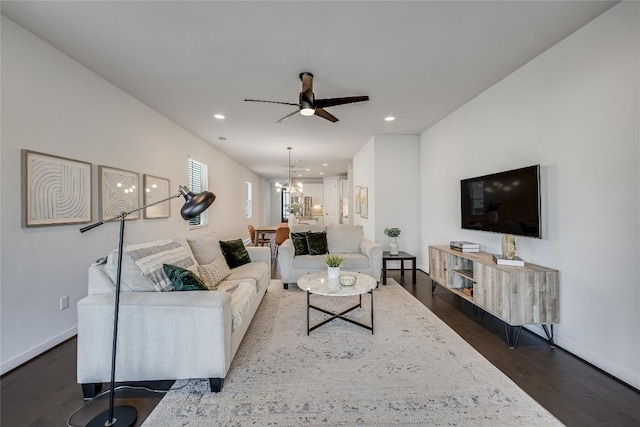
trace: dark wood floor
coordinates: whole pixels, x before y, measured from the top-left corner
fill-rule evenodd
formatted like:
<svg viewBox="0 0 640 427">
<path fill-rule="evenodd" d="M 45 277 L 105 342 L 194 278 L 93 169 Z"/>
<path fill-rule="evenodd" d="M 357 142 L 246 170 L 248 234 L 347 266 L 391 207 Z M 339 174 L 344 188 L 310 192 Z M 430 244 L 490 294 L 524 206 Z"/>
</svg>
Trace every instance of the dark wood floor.
<svg viewBox="0 0 640 427">
<path fill-rule="evenodd" d="M 475 316 L 471 305 L 439 286 L 432 296 L 430 278 L 424 273 L 418 271 L 418 284 L 412 285 L 410 273 L 402 279 L 398 271 L 390 271 L 388 276 L 394 278 L 468 342 L 537 401 L 568 426 L 640 426 L 640 393 L 621 383 L 559 348 L 551 349 L 546 341 L 524 330 L 516 350 L 510 350 L 504 340 L 503 324 L 488 314 Z M 1 427 L 50 426 L 64 426 L 69 416 L 84 404 L 80 388 L 76 383 L 76 342 L 75 338 L 60 345 L 36 359 L 2 377 L 1 382 Z M 162 398 L 162 394 L 132 390 L 123 390 L 116 393 L 116 404 L 133 404 L 138 411 L 139 426 Z M 107 408 L 108 400 L 106 396 L 88 404 L 72 418 L 71 425 L 83 425 L 94 416 Z M 169 389 L 172 381 L 145 384 L 154 389 Z"/>
</svg>

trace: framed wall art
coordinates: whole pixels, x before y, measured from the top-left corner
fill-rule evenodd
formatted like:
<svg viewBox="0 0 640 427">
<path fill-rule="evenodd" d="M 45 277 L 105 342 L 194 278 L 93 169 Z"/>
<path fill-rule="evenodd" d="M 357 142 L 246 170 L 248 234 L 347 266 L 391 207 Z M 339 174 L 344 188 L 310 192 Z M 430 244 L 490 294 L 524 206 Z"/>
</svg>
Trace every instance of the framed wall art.
<svg viewBox="0 0 640 427">
<path fill-rule="evenodd" d="M 99 170 L 100 210 L 100 220 L 103 221 L 116 217 L 123 212 L 127 212 L 139 208 L 140 193 L 139 178 L 139 174 L 134 172 L 100 165 Z M 140 218 L 140 212 L 138 211 L 127 215 L 126 220 L 134 220 Z"/>
<path fill-rule="evenodd" d="M 21 153 L 22 161 L 22 201 L 23 209 L 22 222 L 23 227 L 31 227 L 76 224 L 88 223 L 92 220 L 91 197 L 92 163 L 22 149 Z"/>
<path fill-rule="evenodd" d="M 143 179 L 144 194 L 143 199 L 143 205 L 147 205 L 152 204 L 169 197 L 170 185 L 170 179 L 144 174 Z M 169 201 L 148 207 L 144 209 L 144 218 L 147 219 L 168 218 L 170 215 L 170 199 Z"/>
<path fill-rule="evenodd" d="M 355 189 L 354 194 L 355 192 L 355 198 L 354 207 L 355 213 L 360 214 L 360 194 L 361 186 L 356 186 Z"/>
<path fill-rule="evenodd" d="M 368 218 L 368 187 L 361 187 L 360 192 L 360 216 L 363 218 Z"/>
</svg>

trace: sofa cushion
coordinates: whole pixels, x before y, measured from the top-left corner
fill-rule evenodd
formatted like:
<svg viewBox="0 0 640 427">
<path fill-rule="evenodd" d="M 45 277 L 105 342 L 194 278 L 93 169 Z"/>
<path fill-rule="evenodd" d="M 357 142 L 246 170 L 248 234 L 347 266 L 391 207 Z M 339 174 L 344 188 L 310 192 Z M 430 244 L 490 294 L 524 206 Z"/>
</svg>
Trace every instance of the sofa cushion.
<svg viewBox="0 0 640 427">
<path fill-rule="evenodd" d="M 128 245 L 123 248 L 121 286 L 121 291 L 163 291 L 172 290 L 173 286 L 163 270 L 163 264 L 167 263 L 181 267 L 197 273 L 197 265 L 194 259 L 184 245 L 177 239 L 167 239 L 142 244 Z M 118 251 L 114 250 L 109 254 L 104 270 L 115 284 L 117 277 L 117 265 Z"/>
<path fill-rule="evenodd" d="M 219 256 L 214 258 L 212 262 L 208 264 L 198 266 L 198 271 L 203 282 L 204 282 L 208 289 L 215 290 L 219 283 L 231 274 L 231 272 L 223 256 Z"/>
<path fill-rule="evenodd" d="M 224 241 L 220 241 L 220 246 L 224 257 L 226 261 L 228 266 L 232 269 L 237 267 L 251 262 L 251 259 L 241 239 L 234 239 L 236 240 Z"/>
<path fill-rule="evenodd" d="M 342 253 L 339 255 L 343 257 L 343 261 L 341 265 L 341 269 L 350 270 L 367 270 L 370 266 L 370 262 L 369 258 L 365 255 L 360 253 Z"/>
<path fill-rule="evenodd" d="M 271 273 L 269 270 L 269 266 L 267 262 L 261 261 L 253 262 L 238 267 L 231 270 L 231 274 L 225 279 L 225 282 L 240 281 L 244 280 L 246 281 L 253 280 L 256 287 L 260 281 L 268 280 Z"/>
<path fill-rule="evenodd" d="M 169 264 L 163 264 L 163 269 L 173 286 L 174 290 L 179 291 L 208 290 L 208 288 L 196 274 L 189 270 Z"/>
<path fill-rule="evenodd" d="M 323 255 L 328 253 L 327 237 L 326 232 L 307 232 L 306 235 L 309 255 Z"/>
<path fill-rule="evenodd" d="M 214 258 L 223 256 L 219 242 L 220 242 L 219 235 L 213 231 L 206 234 L 187 238 L 186 240 L 192 251 L 194 257 L 198 264 L 203 265 L 210 264 L 214 259 Z"/>
<path fill-rule="evenodd" d="M 334 253 L 360 253 L 360 244 L 364 238 L 363 226 L 357 225 L 337 224 L 328 226 L 326 231 L 327 235 L 328 246 L 329 252 Z"/>
<path fill-rule="evenodd" d="M 295 252 L 295 256 L 304 255 L 309 254 L 309 249 L 307 239 L 307 232 L 292 232 L 291 235 L 291 239 L 293 243 Z"/>
</svg>

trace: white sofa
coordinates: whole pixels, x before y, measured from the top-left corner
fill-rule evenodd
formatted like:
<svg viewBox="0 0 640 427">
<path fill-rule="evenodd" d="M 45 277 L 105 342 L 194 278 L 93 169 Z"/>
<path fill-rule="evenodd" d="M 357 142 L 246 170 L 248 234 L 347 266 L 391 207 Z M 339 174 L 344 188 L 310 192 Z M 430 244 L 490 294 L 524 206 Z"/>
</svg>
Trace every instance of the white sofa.
<svg viewBox="0 0 640 427">
<path fill-rule="evenodd" d="M 231 274 L 218 286 L 218 290 L 157 292 L 128 251 L 134 246 L 124 247 L 121 285 L 116 369 L 114 378 L 119 382 L 197 378 L 209 378 L 211 391 L 220 391 L 233 358 L 269 285 L 271 269 L 271 253 L 268 247 L 246 247 L 252 262 L 230 270 Z M 113 251 L 107 258 L 106 263 L 96 263 L 89 267 L 88 296 L 78 302 L 78 319 L 77 380 L 82 386 L 85 398 L 94 397 L 100 390 L 103 382 L 110 382 L 112 341 L 117 251 Z M 215 257 L 222 256 L 217 233 L 211 232 L 194 238 L 171 240 L 180 244 L 179 252 L 188 254 L 196 264 L 210 264 Z"/>
<path fill-rule="evenodd" d="M 345 259 L 340 266 L 340 270 L 359 272 L 370 276 L 379 282 L 382 265 L 382 257 L 383 249 L 381 244 L 365 239 L 362 226 L 354 225 L 338 224 L 319 228 L 315 227 L 291 226 L 291 233 L 310 231 L 326 231 L 328 249 L 331 254 L 338 254 Z M 292 240 L 288 239 L 278 248 L 278 266 L 285 290 L 290 283 L 296 283 L 301 276 L 315 271 L 326 271 L 327 267 L 324 261 L 325 255 L 295 255 L 295 249 Z"/>
</svg>

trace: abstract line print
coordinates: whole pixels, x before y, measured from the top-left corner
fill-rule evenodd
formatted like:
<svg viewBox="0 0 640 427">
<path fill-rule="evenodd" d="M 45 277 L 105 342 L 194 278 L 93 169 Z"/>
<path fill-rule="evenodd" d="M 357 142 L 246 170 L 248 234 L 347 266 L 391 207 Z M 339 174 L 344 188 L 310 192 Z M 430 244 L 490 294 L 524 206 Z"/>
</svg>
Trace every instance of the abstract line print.
<svg viewBox="0 0 640 427">
<path fill-rule="evenodd" d="M 129 212 L 139 207 L 139 176 L 137 173 L 105 166 L 99 166 L 100 185 L 101 217 L 102 221 L 110 219 L 119 215 L 124 212 Z M 127 215 L 126 219 L 130 220 L 139 218 L 139 212 L 134 212 Z"/>
<path fill-rule="evenodd" d="M 35 152 L 27 150 L 22 150 L 23 164 L 23 195 L 24 205 L 23 225 L 27 227 L 38 226 L 85 223 L 91 221 L 91 164 L 79 161 Z"/>
</svg>

